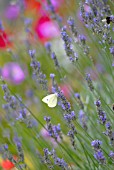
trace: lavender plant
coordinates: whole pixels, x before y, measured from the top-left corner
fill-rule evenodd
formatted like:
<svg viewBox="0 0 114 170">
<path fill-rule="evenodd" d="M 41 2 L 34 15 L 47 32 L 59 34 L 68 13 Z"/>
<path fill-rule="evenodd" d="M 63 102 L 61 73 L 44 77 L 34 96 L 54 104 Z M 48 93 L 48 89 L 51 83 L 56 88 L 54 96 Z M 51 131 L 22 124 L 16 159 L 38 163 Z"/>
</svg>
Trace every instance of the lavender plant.
<svg viewBox="0 0 114 170">
<path fill-rule="evenodd" d="M 1 51 L 1 55 L 5 57 L 9 55 L 10 59 L 6 60 L 2 58 L 2 63 L 11 61 L 21 65 L 15 69 L 1 67 L 0 73 L 1 77 L 1 89 L 0 128 L 0 169 L 38 170 L 42 169 L 45 170 L 49 169 L 58 170 L 110 170 L 114 169 L 114 109 L 113 105 L 114 99 L 113 95 L 114 91 L 113 83 L 114 79 L 114 37 L 113 33 L 114 29 L 114 1 L 102 0 L 70 1 L 65 1 L 64 7 L 58 12 L 59 3 L 63 0 L 57 1 L 45 0 L 42 2 L 36 1 L 38 10 L 43 14 L 44 18 L 37 22 L 42 24 L 43 20 L 47 20 L 43 26 L 36 28 L 32 27 L 32 22 L 35 18 L 26 18 L 26 8 L 31 12 L 31 5 L 33 1 L 27 6 L 27 2 L 23 0 L 17 1 L 12 5 L 19 5 L 20 11 L 20 16 L 17 23 L 20 24 L 20 33 L 22 40 L 16 40 L 14 47 L 10 46 L 7 51 Z M 9 44 L 4 33 L 3 21 L 0 21 L 0 46 L 4 47 Z M 59 36 L 51 40 L 48 36 L 48 29 L 52 29 L 52 34 Z M 22 80 L 20 78 L 24 73 L 21 68 L 24 63 L 28 71 Z M 79 20 L 75 18 L 74 13 L 80 10 Z M 50 107 L 56 101 L 53 95 L 49 94 L 55 94 L 57 101 L 54 107 Z M 66 14 L 62 13 L 63 8 L 66 9 Z M 41 43 L 38 41 L 37 34 L 41 39 Z M 47 96 L 45 103 L 41 100 Z M 43 34 L 47 30 L 45 38 Z M 24 39 L 21 34 L 23 31 Z M 41 29 L 46 27 L 45 31 Z M 76 9 L 73 11 L 74 5 Z M 9 21 L 14 23 L 17 21 Z M 49 19 L 47 15 L 51 16 Z M 50 27 L 51 18 L 52 22 Z"/>
</svg>

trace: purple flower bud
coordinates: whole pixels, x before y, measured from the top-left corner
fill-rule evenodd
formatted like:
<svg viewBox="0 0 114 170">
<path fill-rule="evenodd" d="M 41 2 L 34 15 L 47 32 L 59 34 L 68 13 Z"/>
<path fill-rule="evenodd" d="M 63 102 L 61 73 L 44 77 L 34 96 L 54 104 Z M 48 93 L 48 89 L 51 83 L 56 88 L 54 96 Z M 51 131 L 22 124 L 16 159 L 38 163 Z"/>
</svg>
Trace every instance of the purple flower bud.
<svg viewBox="0 0 114 170">
<path fill-rule="evenodd" d="M 110 122 L 107 122 L 105 126 L 107 127 L 105 128 L 110 130 L 111 129 L 111 125 Z"/>
<path fill-rule="evenodd" d="M 4 85 L 1 85 L 4 92 L 7 92 L 8 89 L 7 84 L 2 84 Z"/>
<path fill-rule="evenodd" d="M 51 118 L 52 117 L 46 117 L 45 115 L 44 119 L 47 123 L 50 122 Z"/>
<path fill-rule="evenodd" d="M 44 148 L 44 154 L 47 155 L 51 155 L 51 152 L 47 149 L 49 148 Z"/>
<path fill-rule="evenodd" d="M 114 56 L 114 46 L 110 47 L 112 48 L 108 48 L 110 49 L 110 53 Z"/>
<path fill-rule="evenodd" d="M 101 151 L 97 151 L 94 155 L 95 159 L 96 159 L 102 164 L 106 163 L 106 161 L 102 151 L 100 150 Z"/>
<path fill-rule="evenodd" d="M 36 54 L 36 50 L 29 50 L 29 54 L 31 57 L 35 55 Z"/>
<path fill-rule="evenodd" d="M 98 107 L 102 106 L 101 105 L 101 101 L 100 100 L 96 100 L 98 101 L 95 101 L 95 105 Z"/>
<path fill-rule="evenodd" d="M 0 30 L 2 30 L 3 32 L 4 29 L 1 19 L 0 22 Z"/>
<path fill-rule="evenodd" d="M 62 31 L 66 31 L 67 27 L 68 26 L 64 26 L 63 28 L 62 26 Z"/>
<path fill-rule="evenodd" d="M 54 52 L 51 54 L 51 58 L 54 59 L 56 57 Z"/>
<path fill-rule="evenodd" d="M 34 93 L 32 89 L 30 89 L 26 91 L 26 96 L 30 98 L 32 98 L 34 95 Z"/>
<path fill-rule="evenodd" d="M 5 144 L 3 146 L 5 150 L 8 150 L 8 146 L 9 145 Z"/>
<path fill-rule="evenodd" d="M 31 18 L 27 18 L 24 20 L 24 24 L 27 25 L 31 24 L 32 23 L 32 19 Z"/>
<path fill-rule="evenodd" d="M 56 93 L 56 87 L 52 86 L 52 92 L 55 93 Z"/>
<path fill-rule="evenodd" d="M 109 157 L 111 157 L 114 161 L 114 152 L 112 151 L 110 151 Z"/>
<path fill-rule="evenodd" d="M 57 131 L 61 131 L 61 128 L 59 123 L 56 127 L 57 127 Z"/>
<path fill-rule="evenodd" d="M 48 53 L 50 54 L 51 52 L 51 43 L 50 42 L 46 42 L 45 45 L 45 47 Z"/>
<path fill-rule="evenodd" d="M 76 116 L 74 111 L 71 111 L 71 114 L 72 118 L 75 118 Z"/>
<path fill-rule="evenodd" d="M 51 77 L 53 79 L 55 76 L 55 74 L 51 73 L 50 75 L 50 79 Z"/>
<path fill-rule="evenodd" d="M 75 97 L 79 99 L 80 99 L 80 94 L 79 93 L 75 93 Z"/>
<path fill-rule="evenodd" d="M 86 39 L 87 38 L 83 35 L 79 35 L 79 39 L 82 43 L 84 46 Z"/>
<path fill-rule="evenodd" d="M 74 24 L 74 19 L 70 18 L 67 20 L 67 23 L 71 26 L 75 25 Z"/>
<path fill-rule="evenodd" d="M 101 144 L 102 144 L 102 141 L 98 140 L 95 140 L 91 142 L 91 146 L 95 147 L 93 148 L 99 149 Z"/>
</svg>

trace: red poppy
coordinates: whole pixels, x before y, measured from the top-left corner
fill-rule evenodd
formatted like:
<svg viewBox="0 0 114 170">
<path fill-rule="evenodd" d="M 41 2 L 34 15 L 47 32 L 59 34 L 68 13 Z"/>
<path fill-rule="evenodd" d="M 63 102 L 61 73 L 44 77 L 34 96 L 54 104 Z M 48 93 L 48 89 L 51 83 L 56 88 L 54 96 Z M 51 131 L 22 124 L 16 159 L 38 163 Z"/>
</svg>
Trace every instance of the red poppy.
<svg viewBox="0 0 114 170">
<path fill-rule="evenodd" d="M 0 30 L 0 48 L 4 48 L 8 46 L 10 43 L 8 37 L 8 35 L 2 30 Z"/>
<path fill-rule="evenodd" d="M 39 19 L 38 20 L 35 26 L 35 30 L 39 39 L 44 43 L 50 39 L 54 38 L 55 37 L 59 36 L 59 28 L 57 24 L 55 24 L 57 23 L 53 21 L 47 16 L 43 16 Z"/>
<path fill-rule="evenodd" d="M 41 3 L 36 0 L 25 0 L 26 8 L 29 9 L 34 9 L 39 10 L 41 6 Z"/>
<path fill-rule="evenodd" d="M 3 160 L 1 164 L 2 168 L 5 170 L 12 170 L 10 169 L 14 168 L 14 164 L 7 159 L 5 160 Z"/>
</svg>

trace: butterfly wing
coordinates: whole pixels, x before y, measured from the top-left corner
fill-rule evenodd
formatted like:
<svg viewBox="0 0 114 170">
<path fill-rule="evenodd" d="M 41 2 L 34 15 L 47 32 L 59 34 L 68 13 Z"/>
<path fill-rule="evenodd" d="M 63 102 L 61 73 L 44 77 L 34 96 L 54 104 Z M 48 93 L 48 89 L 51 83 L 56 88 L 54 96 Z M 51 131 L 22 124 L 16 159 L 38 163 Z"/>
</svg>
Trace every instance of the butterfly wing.
<svg viewBox="0 0 114 170">
<path fill-rule="evenodd" d="M 51 94 L 47 96 L 42 99 L 43 102 L 47 104 L 49 103 L 49 100 L 55 96 L 55 94 Z"/>
<path fill-rule="evenodd" d="M 57 95 L 55 93 L 49 100 L 48 104 L 49 105 L 47 106 L 52 108 L 56 106 L 57 104 Z"/>
</svg>

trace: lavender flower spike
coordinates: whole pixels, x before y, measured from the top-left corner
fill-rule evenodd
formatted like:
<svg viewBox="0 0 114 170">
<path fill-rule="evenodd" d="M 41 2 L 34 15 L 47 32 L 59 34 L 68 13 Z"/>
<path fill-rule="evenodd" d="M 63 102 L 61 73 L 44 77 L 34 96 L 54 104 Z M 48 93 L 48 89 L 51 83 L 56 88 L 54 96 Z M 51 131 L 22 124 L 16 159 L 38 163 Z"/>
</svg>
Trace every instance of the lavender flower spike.
<svg viewBox="0 0 114 170">
<path fill-rule="evenodd" d="M 91 142 L 91 146 L 93 146 L 95 154 L 94 152 L 94 156 L 96 160 L 97 159 L 100 165 L 101 164 L 106 164 L 106 160 L 103 154 L 101 147 L 102 142 L 99 140 L 95 140 Z"/>
<path fill-rule="evenodd" d="M 94 87 L 91 79 L 90 74 L 86 74 L 86 80 L 88 84 L 88 86 L 91 92 L 92 91 L 94 90 Z"/>
<path fill-rule="evenodd" d="M 40 62 L 37 61 L 35 55 L 36 51 L 34 50 L 29 50 L 29 54 L 31 58 L 31 62 L 30 66 L 32 67 L 33 71 L 33 77 L 38 84 L 42 87 L 42 89 L 47 91 L 48 89 L 47 84 L 46 75 L 42 73 L 41 69 Z"/>
</svg>

